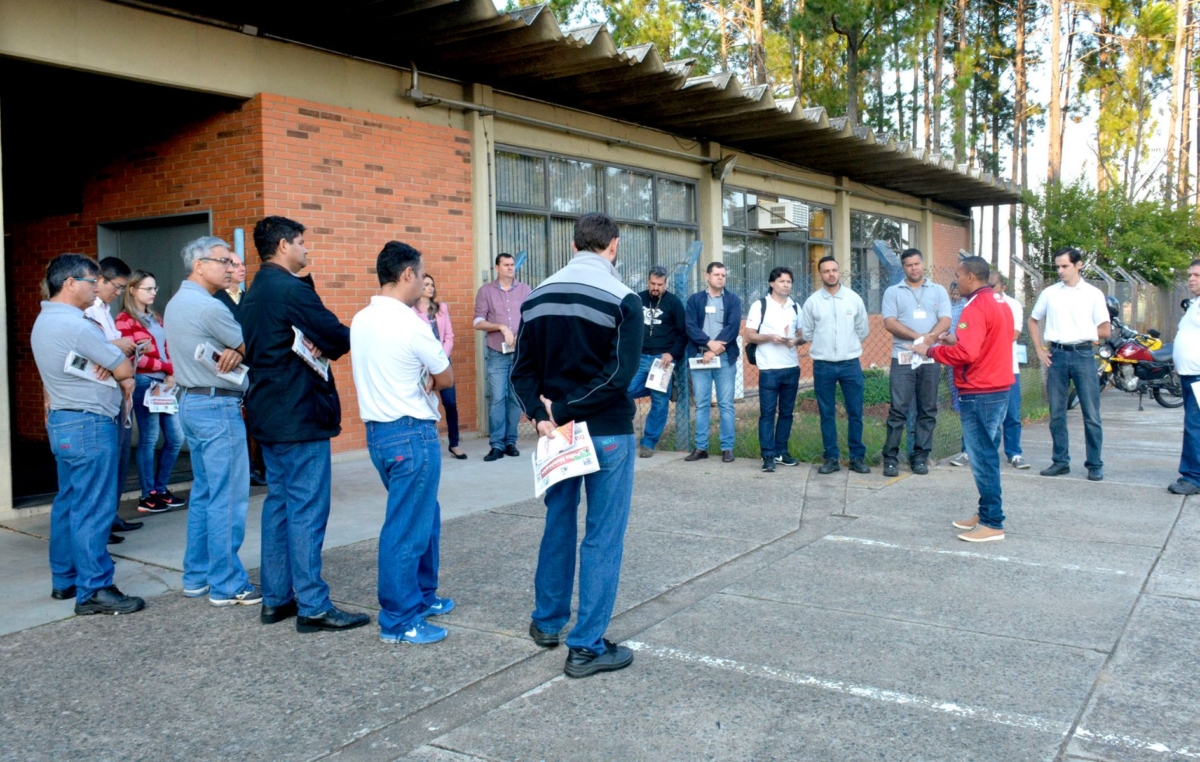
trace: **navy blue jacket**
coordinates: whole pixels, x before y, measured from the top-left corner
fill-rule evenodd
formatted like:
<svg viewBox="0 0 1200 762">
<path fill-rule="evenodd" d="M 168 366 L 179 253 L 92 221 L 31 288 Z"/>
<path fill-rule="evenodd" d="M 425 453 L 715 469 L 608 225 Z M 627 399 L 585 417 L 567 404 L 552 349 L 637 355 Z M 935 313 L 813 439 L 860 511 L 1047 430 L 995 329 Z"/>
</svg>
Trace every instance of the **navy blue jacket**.
<svg viewBox="0 0 1200 762">
<path fill-rule="evenodd" d="M 739 358 L 739 349 L 736 340 L 741 328 L 742 306 L 738 296 L 726 288 L 723 292 L 722 298 L 724 311 L 724 325 L 718 336 L 710 337 L 704 333 L 705 309 L 708 297 L 706 289 L 691 295 L 687 301 L 685 309 L 685 321 L 689 343 L 688 347 L 689 357 L 697 356 L 707 350 L 707 341 L 714 340 L 726 342 L 726 356 L 731 363 Z"/>
</svg>

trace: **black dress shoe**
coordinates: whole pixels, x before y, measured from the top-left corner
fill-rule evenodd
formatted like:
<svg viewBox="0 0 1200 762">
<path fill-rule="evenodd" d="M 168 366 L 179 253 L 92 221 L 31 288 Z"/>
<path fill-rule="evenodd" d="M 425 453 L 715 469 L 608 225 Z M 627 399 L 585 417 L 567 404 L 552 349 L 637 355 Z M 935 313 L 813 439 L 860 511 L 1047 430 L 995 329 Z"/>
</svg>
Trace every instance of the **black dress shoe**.
<svg viewBox="0 0 1200 762">
<path fill-rule="evenodd" d="M 683 461 L 692 462 L 709 458 L 707 450 L 695 449 L 692 453 L 685 457 Z"/>
<path fill-rule="evenodd" d="M 1049 467 L 1040 471 L 1040 475 L 1050 477 L 1070 474 L 1070 468 L 1068 464 L 1064 463 L 1051 463 L 1053 464 Z"/>
<path fill-rule="evenodd" d="M 838 460 L 833 458 L 827 458 L 818 470 L 818 473 L 824 475 L 832 473 L 840 470 L 840 466 Z"/>
<path fill-rule="evenodd" d="M 111 532 L 106 544 L 118 544 L 124 542 L 125 538 L 122 536 Z"/>
<path fill-rule="evenodd" d="M 722 450 L 722 461 L 725 463 L 731 463 L 735 461 L 734 456 L 731 450 Z"/>
<path fill-rule="evenodd" d="M 284 604 L 277 606 L 272 606 L 262 605 L 260 613 L 260 622 L 263 624 L 274 624 L 285 620 L 297 615 L 298 611 L 297 603 L 294 599 Z"/>
<path fill-rule="evenodd" d="M 127 521 L 119 517 L 114 520 L 111 529 L 112 532 L 127 532 L 136 530 L 142 528 L 144 522 L 136 521 Z"/>
<path fill-rule="evenodd" d="M 370 622 L 370 617 L 366 614 L 345 612 L 334 607 L 319 615 L 314 617 L 297 616 L 296 629 L 298 633 L 312 633 L 324 630 L 338 631 L 351 629 L 366 625 Z"/>
<path fill-rule="evenodd" d="M 890 459 L 885 459 L 883 469 L 883 475 L 888 478 L 897 477 L 899 473 L 897 461 Z"/>
<path fill-rule="evenodd" d="M 138 597 L 125 595 L 114 585 L 96 591 L 87 601 L 75 604 L 75 615 L 109 614 L 113 615 L 134 613 L 143 609 L 145 605 L 144 599 Z"/>
<path fill-rule="evenodd" d="M 571 648 L 564 668 L 565 676 L 573 678 L 583 678 L 602 672 L 621 670 L 629 666 L 633 660 L 633 653 L 628 647 L 616 645 L 605 639 L 603 642 L 606 650 L 602 653 L 596 653 L 586 649 L 576 648 Z"/>
<path fill-rule="evenodd" d="M 504 450 L 494 447 L 489 450 L 488 454 L 484 456 L 483 460 L 486 462 L 492 462 L 504 457 L 505 453 Z"/>
<path fill-rule="evenodd" d="M 550 633 L 540 630 L 535 623 L 531 621 L 529 629 L 529 634 L 537 645 L 547 648 L 554 648 L 561 644 L 561 637 L 559 632 Z"/>
<path fill-rule="evenodd" d="M 515 457 L 520 457 L 520 452 L 515 444 L 510 444 L 505 447 L 504 452 L 505 456 Z"/>
<path fill-rule="evenodd" d="M 864 474 L 871 473 L 871 469 L 860 459 L 852 459 L 849 464 L 850 470 L 856 473 Z"/>
<path fill-rule="evenodd" d="M 918 459 L 911 462 L 911 468 L 913 473 L 919 475 L 927 475 L 929 472 L 927 461 L 922 459 Z"/>
<path fill-rule="evenodd" d="M 76 586 L 72 585 L 62 589 L 52 589 L 51 598 L 57 600 L 62 600 L 75 599 L 77 591 Z"/>
<path fill-rule="evenodd" d="M 1103 473 L 1101 469 L 1088 469 L 1087 480 L 1095 482 L 1103 481 Z"/>
<path fill-rule="evenodd" d="M 250 471 L 250 481 L 252 486 L 267 486 L 267 482 L 264 475 L 261 471 L 253 470 Z"/>
<path fill-rule="evenodd" d="M 455 447 L 448 447 L 448 451 L 455 459 L 464 460 L 468 458 L 468 455 L 465 453 L 458 453 L 454 452 Z"/>
</svg>

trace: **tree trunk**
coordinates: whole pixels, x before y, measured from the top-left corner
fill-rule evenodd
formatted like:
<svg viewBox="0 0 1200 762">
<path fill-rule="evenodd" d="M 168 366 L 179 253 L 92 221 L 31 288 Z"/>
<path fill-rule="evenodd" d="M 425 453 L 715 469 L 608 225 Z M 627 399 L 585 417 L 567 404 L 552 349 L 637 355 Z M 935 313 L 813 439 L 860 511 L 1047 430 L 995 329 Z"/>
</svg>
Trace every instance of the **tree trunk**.
<svg viewBox="0 0 1200 762">
<path fill-rule="evenodd" d="M 1096 36 L 1098 46 L 1097 61 L 1101 76 L 1101 84 L 1098 90 L 1098 108 L 1101 115 L 1105 112 L 1109 98 L 1109 88 L 1106 78 L 1107 74 L 1113 67 L 1111 60 L 1112 56 L 1113 44 L 1111 39 L 1107 6 L 1102 4 L 1097 8 L 1098 16 Z M 1096 143 L 1097 169 L 1096 188 L 1103 192 L 1109 188 L 1109 147 L 1110 143 L 1101 120 L 1097 120 Z"/>
<path fill-rule="evenodd" d="M 1061 102 L 1063 67 L 1061 60 L 1061 26 L 1062 0 L 1050 0 L 1050 12 L 1049 16 L 1051 44 L 1050 56 L 1049 141 L 1047 177 L 1048 184 L 1059 184 L 1061 176 L 1062 106 Z"/>
<path fill-rule="evenodd" d="M 912 50 L 911 68 L 913 73 L 913 84 L 910 96 L 910 113 L 911 117 L 910 138 L 911 142 L 915 148 L 917 142 L 919 113 L 918 101 L 921 90 L 923 68 L 918 58 L 920 49 L 914 44 Z"/>
<path fill-rule="evenodd" d="M 720 47 L 720 58 L 723 73 L 729 71 L 728 49 L 727 20 L 727 13 L 725 0 L 721 0 L 719 7 L 719 25 Z"/>
<path fill-rule="evenodd" d="M 1178 205 L 1181 208 L 1190 203 L 1190 187 L 1191 183 L 1190 160 L 1192 142 L 1191 137 L 1191 77 L 1193 61 L 1192 43 L 1193 39 L 1193 0 L 1187 0 L 1186 27 L 1184 38 L 1184 47 L 1185 51 L 1183 68 L 1184 72 L 1180 105 L 1180 119 L 1181 125 L 1176 178 L 1177 182 L 1176 192 Z"/>
<path fill-rule="evenodd" d="M 753 68 L 755 84 L 760 85 L 767 84 L 763 21 L 763 0 L 754 0 L 753 13 Z"/>
<path fill-rule="evenodd" d="M 804 56 L 804 35 L 796 32 L 790 23 L 788 29 L 790 60 L 790 71 L 793 89 L 793 96 L 797 98 L 797 107 L 803 108 L 803 103 L 801 85 L 803 78 Z M 788 15 L 789 19 L 795 16 L 797 11 L 793 0 L 789 0 L 789 6 Z M 799 13 L 803 14 L 805 0 L 800 0 Z"/>
<path fill-rule="evenodd" d="M 1191 0 L 1176 0 L 1176 8 L 1170 104 L 1170 127 L 1167 140 L 1166 155 L 1166 186 L 1169 193 L 1175 193 L 1175 202 L 1182 204 L 1184 193 L 1179 193 L 1175 180 L 1177 176 L 1183 178 L 1187 172 L 1177 159 L 1177 152 L 1185 133 L 1183 114 L 1187 107 L 1185 100 L 1185 83 L 1187 76 L 1187 18 Z"/>
<path fill-rule="evenodd" d="M 934 149 L 940 150 L 940 142 L 942 134 L 941 125 L 943 74 L 945 9 L 943 4 L 939 4 L 937 19 L 934 36 L 934 69 L 932 118 L 933 140 Z"/>
<path fill-rule="evenodd" d="M 1026 122 L 1026 61 L 1025 57 L 1026 35 L 1026 24 L 1029 0 L 1017 0 L 1015 20 L 1014 71 L 1014 92 L 1012 164 L 1012 179 L 1018 186 L 1023 186 L 1025 182 L 1022 172 L 1024 159 L 1023 142 L 1024 126 Z M 1023 207 L 1019 205 L 1010 208 L 1010 253 L 1008 270 L 1009 282 L 1013 284 L 1016 268 L 1014 258 L 1018 253 L 1017 240 L 1018 229 L 1017 222 L 1018 213 Z"/>
<path fill-rule="evenodd" d="M 923 146 L 929 148 L 934 145 L 931 138 L 932 130 L 931 98 L 930 85 L 931 76 L 930 71 L 928 35 L 922 40 L 921 53 L 921 70 L 924 87 L 922 86 L 924 118 L 923 122 L 924 136 Z"/>
<path fill-rule="evenodd" d="M 849 35 L 847 39 L 847 116 L 852 125 L 858 125 L 859 119 L 858 85 L 859 69 L 858 51 L 856 43 L 857 41 L 854 35 Z"/>
<path fill-rule="evenodd" d="M 965 67 L 968 60 L 967 14 L 969 5 L 969 0 L 956 0 L 956 15 L 955 20 L 957 53 L 955 63 L 955 76 L 956 80 L 954 109 L 955 113 L 955 124 L 954 147 L 956 163 L 963 164 L 966 160 L 966 141 L 967 137 L 966 126 L 966 87 L 962 86 L 965 81 L 965 72 L 959 69 Z"/>
<path fill-rule="evenodd" d="M 893 61 L 896 96 L 897 132 L 900 140 L 904 140 L 906 129 L 905 98 L 901 80 L 901 63 L 899 35 L 895 36 L 893 43 Z"/>
</svg>

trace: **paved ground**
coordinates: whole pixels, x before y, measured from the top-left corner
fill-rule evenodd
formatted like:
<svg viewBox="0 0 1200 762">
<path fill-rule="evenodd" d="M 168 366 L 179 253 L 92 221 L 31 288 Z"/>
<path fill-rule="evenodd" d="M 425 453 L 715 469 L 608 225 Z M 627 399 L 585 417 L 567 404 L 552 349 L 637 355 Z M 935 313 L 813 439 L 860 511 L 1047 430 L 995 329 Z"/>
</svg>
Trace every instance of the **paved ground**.
<svg viewBox="0 0 1200 762">
<path fill-rule="evenodd" d="M 1008 540 L 974 547 L 957 541 L 950 520 L 970 513 L 974 490 L 968 471 L 942 466 L 927 477 L 819 476 L 807 466 L 764 476 L 753 462 L 687 464 L 664 454 L 640 464 L 612 637 L 636 649 L 636 663 L 626 671 L 574 682 L 561 676 L 564 652 L 539 650 L 526 636 L 542 508 L 530 496 L 527 461 L 447 463 L 443 478 L 444 527 L 441 592 L 458 600 L 447 640 L 431 647 L 384 646 L 375 626 L 341 634 L 298 635 L 289 625 L 260 626 L 256 610 L 217 609 L 177 594 L 183 514 L 154 516 L 120 548 L 122 584 L 153 596 L 146 611 L 126 618 L 70 617 L 70 605 L 49 602 L 43 516 L 22 520 L 0 534 L 0 602 L 6 612 L 0 644 L 0 758 L 18 760 L 311 760 L 673 760 L 678 759 L 1167 760 L 1200 758 L 1200 511 L 1196 502 L 1168 495 L 1180 446 L 1182 414 L 1107 393 L 1105 399 L 1107 481 L 1035 476 L 1050 459 L 1046 426 L 1026 430 L 1027 472 L 1005 471 Z M 326 573 L 339 605 L 375 613 L 375 538 L 383 496 L 368 462 L 338 465 Z M 1081 426 L 1072 420 L 1077 463 L 1082 460 Z M 253 541 L 242 554 L 249 566 L 258 563 Z"/>
</svg>

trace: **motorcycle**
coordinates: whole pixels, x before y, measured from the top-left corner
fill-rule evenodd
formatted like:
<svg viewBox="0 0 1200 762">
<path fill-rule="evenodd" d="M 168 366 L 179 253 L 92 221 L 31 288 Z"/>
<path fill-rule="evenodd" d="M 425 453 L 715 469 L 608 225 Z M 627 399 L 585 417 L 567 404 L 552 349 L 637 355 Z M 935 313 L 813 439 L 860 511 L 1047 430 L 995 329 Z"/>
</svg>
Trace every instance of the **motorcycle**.
<svg viewBox="0 0 1200 762">
<path fill-rule="evenodd" d="M 1101 393 L 1110 386 L 1125 392 L 1139 394 L 1139 411 L 1143 410 L 1142 401 L 1144 395 L 1150 393 L 1159 405 L 1169 408 L 1178 408 L 1184 404 L 1182 385 L 1173 363 L 1173 345 L 1163 345 L 1158 331 L 1153 329 L 1142 335 L 1126 325 L 1119 318 L 1120 304 L 1110 295 L 1106 300 L 1112 330 L 1109 337 L 1097 345 L 1095 353 Z M 1078 403 L 1078 395 L 1072 390 L 1068 403 L 1069 409 Z"/>
</svg>

